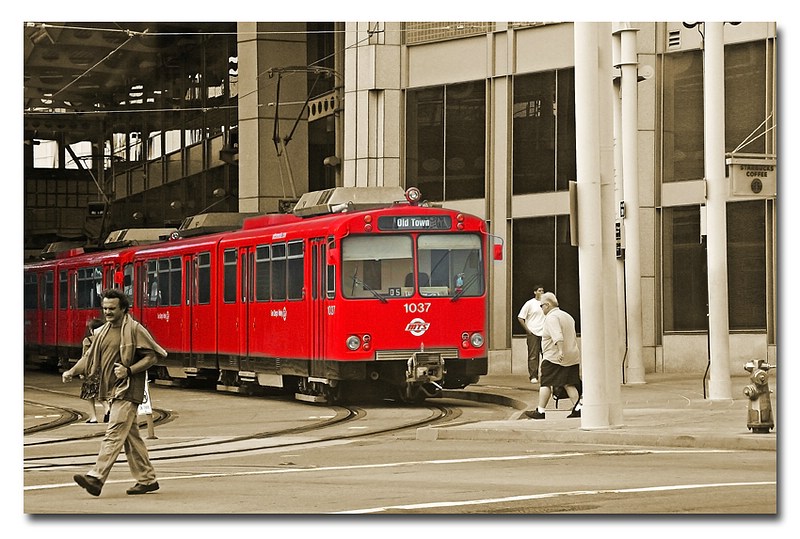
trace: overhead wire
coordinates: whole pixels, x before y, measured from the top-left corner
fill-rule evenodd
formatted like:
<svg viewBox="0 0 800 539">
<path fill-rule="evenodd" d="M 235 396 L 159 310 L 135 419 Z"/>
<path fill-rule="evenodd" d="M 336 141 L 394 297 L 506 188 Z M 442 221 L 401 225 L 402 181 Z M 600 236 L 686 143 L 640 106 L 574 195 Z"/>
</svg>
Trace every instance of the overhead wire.
<svg viewBox="0 0 800 539">
<path fill-rule="evenodd" d="M 768 128 L 762 133 L 757 133 L 760 129 L 768 123 L 773 116 L 773 114 L 771 114 L 748 135 L 744 138 L 742 142 L 730 153 L 735 154 L 740 150 L 750 144 L 756 140 L 761 136 L 765 136 L 766 135 L 775 128 L 774 124 Z"/>
<path fill-rule="evenodd" d="M 114 28 L 90 27 L 75 25 L 60 25 L 45 23 L 24 23 L 29 27 L 54 28 L 76 30 L 85 30 L 124 33 L 130 37 L 120 45 L 70 83 L 53 94 L 54 97 L 65 90 L 105 61 L 136 37 L 183 36 L 211 36 L 268 35 L 300 34 L 305 35 L 330 34 L 339 34 L 353 32 L 353 30 L 338 30 L 334 29 L 316 30 L 271 30 L 238 32 L 160 32 L 147 30 L 143 31 L 136 31 L 129 28 Z M 157 108 L 141 108 L 109 109 L 90 111 L 24 111 L 28 115 L 40 115 L 47 116 L 60 115 L 125 114 L 175 112 L 173 107 Z M 346 51 L 359 46 L 368 41 L 378 34 L 387 33 L 385 23 L 381 29 L 381 23 L 375 22 L 371 29 L 359 29 L 354 31 L 358 34 L 364 32 L 365 36 L 357 41 L 312 62 L 309 66 L 320 66 L 326 61 Z M 237 94 L 238 99 L 245 98 L 256 93 L 269 90 L 268 84 L 275 84 L 264 77 L 270 73 L 268 69 L 256 75 L 256 88 L 244 94 Z M 237 105 L 223 105 L 207 107 L 189 107 L 177 109 L 183 112 L 193 112 L 206 113 L 213 110 L 235 109 Z M 482 29 L 484 25 L 464 24 L 458 23 L 455 29 L 471 28 Z M 427 30 L 439 31 L 452 30 L 454 26 L 447 24 L 437 27 L 427 28 Z M 308 100 L 301 102 L 288 102 L 283 104 L 302 104 L 307 107 Z M 409 32 L 404 27 L 390 32 L 403 33 Z M 335 77 L 341 78 L 341 74 L 333 70 Z M 301 73 L 291 73 L 286 76 L 293 76 Z M 264 106 L 260 102 L 258 106 Z"/>
<path fill-rule="evenodd" d="M 241 35 L 237 32 L 181 32 L 151 32 L 147 30 L 143 32 L 126 29 L 100 28 L 65 25 L 56 25 L 44 23 L 25 23 L 29 27 L 33 26 L 77 30 L 88 30 L 126 33 L 130 37 L 99 61 L 85 71 L 81 75 L 53 94 L 53 98 L 64 91 L 93 70 L 130 42 L 133 38 L 147 35 L 149 37 L 187 35 L 202 35 L 206 36 L 223 35 Z M 174 111 L 174 108 L 155 108 L 139 109 L 109 109 L 93 111 L 26 111 L 25 113 L 31 115 L 75 115 L 121 113 L 134 113 Z M 347 50 L 358 46 L 372 38 L 377 33 L 385 32 L 385 29 L 377 30 L 378 23 L 375 23 L 375 29 L 367 31 L 367 36 L 352 44 L 347 46 L 341 51 L 336 51 L 311 63 L 311 66 L 318 65 L 335 56 Z M 271 31 L 243 32 L 245 34 L 271 35 L 286 34 L 304 34 L 308 35 L 317 34 L 344 33 L 348 30 L 335 30 Z M 180 108 L 184 111 L 199 111 L 203 112 L 233 107 L 215 107 Z M 257 88 L 244 94 L 238 94 L 238 98 L 247 97 L 266 88 L 257 83 Z M 256 75 L 256 80 L 260 82 L 266 80 L 263 76 L 268 75 L 269 69 Z M 334 72 L 336 76 L 341 77 L 338 73 Z"/>
<path fill-rule="evenodd" d="M 93 111 L 66 111 L 62 112 L 26 111 L 26 115 L 40 115 L 44 116 L 65 115 L 111 114 L 129 114 L 146 113 L 175 112 L 174 108 L 157 108 L 138 109 L 109 109 Z M 335 51 L 311 63 L 310 66 L 320 65 L 327 60 L 352 48 L 357 47 L 370 39 L 375 35 L 384 32 L 386 29 L 379 29 L 379 23 L 376 22 L 372 29 L 366 31 L 367 35 L 363 38 L 339 51 Z M 263 76 L 270 74 L 268 69 L 256 75 L 257 88 L 244 94 L 237 94 L 238 100 L 247 97 L 257 92 L 268 91 L 269 87 L 261 81 L 265 81 L 269 84 L 274 84 Z M 212 110 L 231 110 L 237 108 L 237 105 L 221 105 L 223 106 L 179 108 L 183 112 L 191 112 L 206 113 Z M 136 35 L 131 35 L 130 38 L 94 66 L 85 72 L 84 75 L 130 41 Z M 134 31 L 124 29 L 116 30 L 111 29 L 108 31 L 124 32 L 128 33 Z M 156 36 L 161 34 L 157 32 L 149 32 L 148 36 Z M 308 103 L 307 99 L 302 102 L 304 109 Z M 296 104 L 301 104 L 300 102 L 290 102 L 283 105 Z M 333 71 L 334 75 L 340 78 L 341 74 Z M 289 77 L 300 73 L 289 73 Z M 145 35 L 141 31 L 138 35 Z M 330 33 L 332 31 L 324 31 Z M 63 91 L 66 87 L 59 91 Z"/>
<path fill-rule="evenodd" d="M 129 43 L 135 36 L 131 35 L 127 40 L 118 46 L 112 51 L 108 53 L 105 57 L 86 70 L 80 75 L 74 79 L 69 83 L 65 86 L 53 94 L 53 98 L 64 91 L 108 59 L 112 56 L 118 51 Z"/>
</svg>

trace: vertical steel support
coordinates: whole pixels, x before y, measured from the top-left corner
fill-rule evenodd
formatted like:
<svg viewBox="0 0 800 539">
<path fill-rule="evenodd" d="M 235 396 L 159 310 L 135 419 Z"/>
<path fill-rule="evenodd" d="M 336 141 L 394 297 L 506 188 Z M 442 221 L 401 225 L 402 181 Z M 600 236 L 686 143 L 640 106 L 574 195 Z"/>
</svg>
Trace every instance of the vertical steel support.
<svg viewBox="0 0 800 539">
<path fill-rule="evenodd" d="M 709 399 L 714 400 L 731 400 L 730 355 L 729 334 L 726 211 L 727 185 L 725 175 L 725 103 L 723 22 L 705 22 L 704 27 L 705 32 L 704 45 L 704 145 L 707 198 L 707 256 L 708 278 L 710 365 Z"/>
</svg>

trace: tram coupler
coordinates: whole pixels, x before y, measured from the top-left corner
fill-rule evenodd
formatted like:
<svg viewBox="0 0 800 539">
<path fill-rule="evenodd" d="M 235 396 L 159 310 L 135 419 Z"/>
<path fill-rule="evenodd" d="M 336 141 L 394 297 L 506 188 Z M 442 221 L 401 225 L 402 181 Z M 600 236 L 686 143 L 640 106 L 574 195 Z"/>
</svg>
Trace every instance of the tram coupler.
<svg viewBox="0 0 800 539">
<path fill-rule="evenodd" d="M 416 352 L 407 361 L 406 381 L 409 382 L 423 383 L 441 381 L 444 376 L 444 360 L 440 353 L 434 353 Z"/>
<path fill-rule="evenodd" d="M 776 367 L 767 363 L 762 359 L 748 361 L 743 368 L 750 373 L 750 384 L 744 387 L 743 394 L 749 398 L 747 427 L 754 433 L 768 433 L 774 426 L 769 384 L 769 370 Z"/>
</svg>

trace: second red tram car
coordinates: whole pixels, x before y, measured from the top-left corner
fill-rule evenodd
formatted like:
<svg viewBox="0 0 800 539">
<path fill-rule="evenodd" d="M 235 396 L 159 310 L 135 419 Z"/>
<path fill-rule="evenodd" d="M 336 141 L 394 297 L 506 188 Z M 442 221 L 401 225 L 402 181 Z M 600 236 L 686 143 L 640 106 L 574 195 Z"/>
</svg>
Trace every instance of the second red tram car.
<svg viewBox="0 0 800 539">
<path fill-rule="evenodd" d="M 411 188 L 407 202 L 400 188 L 340 188 L 303 195 L 292 214 L 264 215 L 248 219 L 240 230 L 179 239 L 115 252 L 118 275 L 103 282 L 104 286 L 123 286 L 133 299 L 131 313 L 144 324 L 170 355 L 154 367 L 154 378 L 175 381 L 198 379 L 215 382 L 220 389 L 242 391 L 263 386 L 291 391 L 301 400 L 328 401 L 364 393 L 393 396 L 412 403 L 438 394 L 442 388 L 463 388 L 487 373 L 486 319 L 487 315 L 486 282 L 489 239 L 483 219 L 457 211 L 418 204 L 419 192 Z M 41 263 L 26 266 L 26 279 L 43 281 Z"/>
</svg>

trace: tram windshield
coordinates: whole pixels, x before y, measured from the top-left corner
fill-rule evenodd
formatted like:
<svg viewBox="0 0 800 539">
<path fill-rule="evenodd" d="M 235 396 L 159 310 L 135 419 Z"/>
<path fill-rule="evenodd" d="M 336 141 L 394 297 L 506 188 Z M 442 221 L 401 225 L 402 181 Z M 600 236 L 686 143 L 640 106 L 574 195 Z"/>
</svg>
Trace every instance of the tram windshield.
<svg viewBox="0 0 800 539">
<path fill-rule="evenodd" d="M 446 235 L 422 234 L 417 240 L 419 291 L 422 296 L 449 296 L 455 298 L 463 296 L 480 296 L 484 290 L 483 266 L 480 236 L 473 234 L 450 234 Z"/>
<path fill-rule="evenodd" d="M 420 234 L 415 241 L 410 235 L 350 236 L 342 240 L 342 291 L 345 298 L 370 298 L 382 301 L 397 297 L 411 297 L 417 290 L 422 297 L 450 297 L 454 299 L 464 296 L 480 296 L 484 290 L 483 265 L 480 236 L 473 234 Z M 418 267 L 414 267 L 414 250 L 416 246 Z"/>
</svg>

